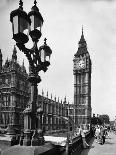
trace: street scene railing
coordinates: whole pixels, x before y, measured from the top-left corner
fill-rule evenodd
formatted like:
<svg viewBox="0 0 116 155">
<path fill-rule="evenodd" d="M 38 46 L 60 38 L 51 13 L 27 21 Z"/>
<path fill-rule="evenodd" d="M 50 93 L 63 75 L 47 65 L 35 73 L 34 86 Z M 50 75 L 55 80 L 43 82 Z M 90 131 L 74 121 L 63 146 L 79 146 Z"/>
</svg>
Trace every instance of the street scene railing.
<svg viewBox="0 0 116 155">
<path fill-rule="evenodd" d="M 66 135 L 66 131 L 65 134 L 59 132 L 59 136 L 57 132 L 56 136 L 55 133 L 50 136 L 51 135 L 45 136 L 44 135 L 45 140 L 52 143 L 54 145 L 58 147 L 59 147 L 60 151 L 60 154 L 63 155 L 70 155 L 75 152 L 81 152 L 83 149 L 83 144 L 81 135 L 77 134 L 79 133 L 75 134 L 73 131 L 69 132 L 69 138 L 68 142 L 70 143 L 67 144 L 67 137 L 62 135 Z M 93 130 L 89 130 L 91 131 L 86 131 L 85 135 L 87 142 L 90 141 L 93 136 Z M 68 154 L 67 151 L 67 146 L 68 144 Z"/>
<path fill-rule="evenodd" d="M 59 155 L 70 155 L 74 153 L 75 152 L 81 152 L 83 149 L 83 145 L 81 135 L 78 134 L 78 133 L 74 135 L 71 135 L 74 133 L 72 132 L 69 133 L 69 137 L 68 152 L 67 151 L 67 135 L 66 137 L 67 133 L 66 132 L 62 133 L 60 130 L 58 135 L 58 133 L 57 130 L 55 133 L 51 132 L 51 135 L 50 133 L 46 133 L 44 137 L 46 145 L 48 142 L 52 147 L 51 151 L 52 151 L 53 151 L 53 147 L 56 150 Z M 11 146 L 16 147 L 14 146 L 19 145 L 20 141 L 20 135 L 17 135 L 17 137 L 12 137 L 16 139 L 16 143 L 12 143 L 14 142 L 14 139 L 8 142 L 8 138 L 7 136 L 6 140 L 4 136 L 3 139 L 0 139 L 0 145 L 3 145 L 3 142 L 6 147 L 6 148 Z M 87 142 L 90 141 L 93 136 L 93 131 L 91 130 L 92 131 L 87 131 L 85 134 Z M 51 155 L 52 155 L 52 152 L 51 153 Z"/>
</svg>

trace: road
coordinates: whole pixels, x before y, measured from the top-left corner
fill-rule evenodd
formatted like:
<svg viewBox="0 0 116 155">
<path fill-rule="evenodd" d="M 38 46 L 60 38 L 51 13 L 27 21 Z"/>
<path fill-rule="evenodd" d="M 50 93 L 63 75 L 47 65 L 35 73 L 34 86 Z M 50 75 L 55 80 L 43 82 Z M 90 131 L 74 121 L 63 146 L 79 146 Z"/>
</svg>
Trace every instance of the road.
<svg viewBox="0 0 116 155">
<path fill-rule="evenodd" d="M 110 132 L 109 134 L 109 138 L 106 138 L 106 141 L 104 145 L 101 145 L 96 142 L 96 139 L 92 139 L 90 143 L 90 146 L 92 146 L 88 149 L 84 149 L 81 153 L 80 155 L 116 155 L 116 135 L 115 134 Z M 78 155 L 76 153 L 73 155 Z"/>
</svg>

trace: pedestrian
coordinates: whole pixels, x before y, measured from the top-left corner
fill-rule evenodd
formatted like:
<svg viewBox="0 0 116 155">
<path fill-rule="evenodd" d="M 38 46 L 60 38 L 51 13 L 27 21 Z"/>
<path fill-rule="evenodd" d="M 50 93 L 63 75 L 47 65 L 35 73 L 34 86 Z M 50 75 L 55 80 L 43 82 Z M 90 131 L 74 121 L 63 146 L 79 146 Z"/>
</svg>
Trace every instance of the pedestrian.
<svg viewBox="0 0 116 155">
<path fill-rule="evenodd" d="M 100 132 L 100 129 L 99 124 L 96 128 L 95 134 L 96 142 L 99 143 L 99 142 L 100 134 L 99 136 Z"/>
<path fill-rule="evenodd" d="M 101 126 L 100 131 L 100 135 L 102 139 L 102 144 L 106 143 L 105 142 L 105 140 L 106 128 L 102 126 Z"/>
<path fill-rule="evenodd" d="M 90 147 L 89 143 L 88 145 L 85 138 L 85 134 L 81 126 L 79 126 L 79 134 L 80 134 L 82 138 L 83 146 L 85 148 L 89 148 Z"/>
</svg>

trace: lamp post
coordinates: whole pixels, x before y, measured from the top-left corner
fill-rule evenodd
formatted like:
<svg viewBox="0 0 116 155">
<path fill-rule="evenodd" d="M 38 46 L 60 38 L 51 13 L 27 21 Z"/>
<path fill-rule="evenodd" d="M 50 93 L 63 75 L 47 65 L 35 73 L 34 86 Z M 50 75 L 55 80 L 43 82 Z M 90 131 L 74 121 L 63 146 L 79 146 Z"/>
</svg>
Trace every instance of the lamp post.
<svg viewBox="0 0 116 155">
<path fill-rule="evenodd" d="M 69 120 L 68 118 L 67 127 L 67 134 L 66 147 L 66 155 L 69 155 Z"/>
<path fill-rule="evenodd" d="M 70 129 L 69 118 L 69 101 L 68 104 L 67 111 L 68 109 L 67 114 L 68 121 L 67 124 L 67 135 L 66 148 L 66 155 L 69 155 L 69 133 Z"/>
<path fill-rule="evenodd" d="M 44 42 L 44 44 L 38 48 L 37 44 L 42 35 L 41 30 L 43 24 L 43 20 L 44 21 L 42 16 L 38 9 L 36 0 L 34 1 L 34 5 L 31 9 L 31 11 L 27 14 L 23 9 L 23 4 L 22 0 L 20 0 L 19 3 L 19 8 L 11 12 L 10 16 L 10 20 L 12 24 L 13 36 L 13 38 L 16 42 L 16 44 L 20 51 L 22 51 L 26 56 L 29 62 L 31 72 L 30 70 L 29 78 L 28 79 L 31 84 L 31 97 L 29 105 L 30 106 L 26 108 L 24 112 L 24 144 L 22 145 L 40 145 L 39 141 L 39 137 L 37 133 L 37 104 L 36 106 L 37 98 L 37 92 L 38 94 L 37 84 L 40 83 L 41 79 L 39 75 L 39 72 L 42 71 L 46 72 L 50 63 L 50 56 L 52 52 L 52 51 L 45 41 L 47 40 L 45 37 Z M 33 47 L 30 49 L 26 48 L 25 45 L 29 40 L 29 38 L 27 34 L 29 34 L 33 42 Z M 31 137 L 32 129 L 34 132 L 31 140 Z M 34 139 L 34 143 L 32 142 Z"/>
<path fill-rule="evenodd" d="M 69 144 L 70 138 L 69 134 L 70 130 L 70 126 L 69 122 L 70 124 L 69 118 L 69 114 L 68 117 L 60 116 L 57 117 L 61 119 L 62 119 L 66 122 L 67 126 L 67 133 L 66 146 L 66 155 L 69 155 Z"/>
</svg>

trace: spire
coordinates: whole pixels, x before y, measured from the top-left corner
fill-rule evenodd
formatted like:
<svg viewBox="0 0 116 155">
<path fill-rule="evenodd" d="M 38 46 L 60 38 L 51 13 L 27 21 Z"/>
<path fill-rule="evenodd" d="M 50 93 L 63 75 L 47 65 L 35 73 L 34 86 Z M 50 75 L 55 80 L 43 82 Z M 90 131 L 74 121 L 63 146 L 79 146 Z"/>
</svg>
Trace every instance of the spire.
<svg viewBox="0 0 116 155">
<path fill-rule="evenodd" d="M 83 24 L 82 26 L 82 36 L 83 34 Z"/>
<path fill-rule="evenodd" d="M 26 69 L 24 65 L 24 58 L 22 64 L 22 65 L 21 69 L 22 67 L 22 72 L 26 72 Z"/>
<path fill-rule="evenodd" d="M 46 95 L 48 99 L 48 90 L 47 92 L 47 95 Z"/>
<path fill-rule="evenodd" d="M 9 67 L 9 61 L 7 56 L 7 59 L 5 63 L 5 66 L 6 68 Z"/>
<path fill-rule="evenodd" d="M 52 93 L 51 95 L 51 100 L 52 98 Z"/>
<path fill-rule="evenodd" d="M 79 43 L 80 44 L 86 43 L 84 36 L 83 29 L 83 25 L 82 28 L 82 32 L 81 37 Z"/>
<path fill-rule="evenodd" d="M 59 101 L 59 96 L 58 98 L 58 103 Z"/>
<path fill-rule="evenodd" d="M 1 48 L 0 50 L 0 57 L 2 55 Z"/>
<path fill-rule="evenodd" d="M 78 56 L 88 53 L 87 48 L 87 44 L 85 39 L 84 36 L 83 25 L 82 27 L 82 32 L 81 37 L 78 44 L 79 44 L 78 50 L 77 51 L 75 55 L 76 56 Z"/>
<path fill-rule="evenodd" d="M 64 103 L 68 102 L 66 101 L 66 97 L 65 95 L 64 102 Z"/>
<path fill-rule="evenodd" d="M 15 45 L 14 46 L 12 57 L 12 59 L 15 63 L 17 60 L 17 51 Z"/>
<path fill-rule="evenodd" d="M 56 103 L 56 95 L 54 98 L 54 99 Z"/>
<path fill-rule="evenodd" d="M 0 48 L 0 61 L 2 61 L 2 53 Z"/>
</svg>

